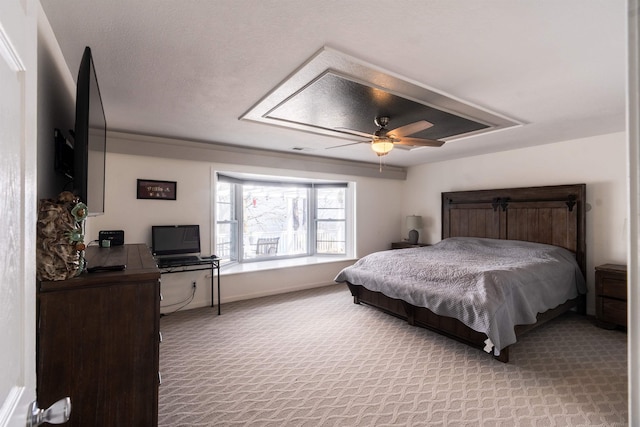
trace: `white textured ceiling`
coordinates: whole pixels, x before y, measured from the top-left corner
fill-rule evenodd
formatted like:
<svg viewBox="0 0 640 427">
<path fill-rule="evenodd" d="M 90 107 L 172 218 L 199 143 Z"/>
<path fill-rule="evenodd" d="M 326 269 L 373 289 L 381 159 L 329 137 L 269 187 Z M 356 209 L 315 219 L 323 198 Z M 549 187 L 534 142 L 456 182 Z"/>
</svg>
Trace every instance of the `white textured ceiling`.
<svg viewBox="0 0 640 427">
<path fill-rule="evenodd" d="M 378 163 L 376 158 L 365 143 L 329 150 L 324 149 L 344 142 L 337 138 L 238 119 L 324 46 L 331 47 L 412 82 L 523 122 L 524 126 L 452 141 L 439 148 L 422 148 L 409 151 L 395 150 L 385 158 L 389 165 L 406 166 L 620 131 L 625 129 L 626 27 L 626 2 L 622 0 L 323 0 L 40 0 L 74 78 L 85 46 L 91 46 L 104 105 L 108 128 L 112 130 L 293 153 L 293 147 L 307 147 L 302 154 Z"/>
</svg>

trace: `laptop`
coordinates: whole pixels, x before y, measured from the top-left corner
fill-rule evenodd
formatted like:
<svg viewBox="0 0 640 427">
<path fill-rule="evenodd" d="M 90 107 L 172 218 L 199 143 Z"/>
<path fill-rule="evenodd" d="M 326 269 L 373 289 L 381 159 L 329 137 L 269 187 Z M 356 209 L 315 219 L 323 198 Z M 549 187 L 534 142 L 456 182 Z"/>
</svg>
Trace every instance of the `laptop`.
<svg viewBox="0 0 640 427">
<path fill-rule="evenodd" d="M 164 267 L 186 265 L 191 265 L 200 263 L 200 240 L 199 225 L 164 225 L 162 226 L 152 226 L 152 251 L 158 263 L 158 267 Z"/>
</svg>

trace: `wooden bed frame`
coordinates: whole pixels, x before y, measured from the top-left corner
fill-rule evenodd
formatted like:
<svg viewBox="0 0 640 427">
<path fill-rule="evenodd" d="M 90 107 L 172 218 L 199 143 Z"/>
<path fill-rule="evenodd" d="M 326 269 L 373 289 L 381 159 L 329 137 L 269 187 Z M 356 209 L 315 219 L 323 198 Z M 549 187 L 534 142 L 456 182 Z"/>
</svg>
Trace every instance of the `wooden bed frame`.
<svg viewBox="0 0 640 427">
<path fill-rule="evenodd" d="M 455 237 L 483 237 L 500 239 L 528 241 L 556 245 L 572 251 L 585 278 L 586 274 L 585 213 L 586 184 L 489 190 L 452 192 L 442 193 L 442 238 Z M 482 349 L 487 336 L 468 327 L 457 319 L 438 315 L 428 309 L 412 305 L 404 301 L 391 298 L 379 292 L 371 291 L 362 286 L 347 283 L 356 304 L 365 303 L 392 315 L 406 320 L 411 324 L 429 329 Z M 517 337 L 575 307 L 579 313 L 586 314 L 586 296 L 582 295 L 577 298 L 538 315 L 536 323 L 531 325 L 516 325 L 515 330 Z M 505 347 L 496 358 L 504 363 L 509 361 L 509 347 Z"/>
</svg>

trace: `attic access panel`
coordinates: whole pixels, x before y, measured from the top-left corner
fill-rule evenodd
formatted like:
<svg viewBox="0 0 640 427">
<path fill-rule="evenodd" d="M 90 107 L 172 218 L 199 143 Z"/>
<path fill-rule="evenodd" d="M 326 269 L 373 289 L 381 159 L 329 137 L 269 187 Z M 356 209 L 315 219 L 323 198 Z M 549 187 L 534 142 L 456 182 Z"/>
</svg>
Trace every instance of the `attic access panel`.
<svg viewBox="0 0 640 427">
<path fill-rule="evenodd" d="M 364 140 L 336 129 L 342 127 L 372 133 L 377 129 L 373 121 L 376 116 L 386 115 L 390 117 L 389 130 L 423 119 L 433 123 L 433 127 L 410 136 L 420 138 L 452 140 L 523 125 L 523 123 L 403 77 L 328 47 L 324 47 L 239 118 L 348 140 Z"/>
<path fill-rule="evenodd" d="M 439 139 L 463 134 L 488 128 L 489 125 L 470 120 L 393 94 L 376 88 L 359 83 L 328 71 L 267 113 L 266 118 L 333 131 L 337 128 L 347 128 L 372 133 L 378 128 L 374 123 L 374 118 L 382 116 L 390 116 L 389 130 L 421 120 L 427 120 L 435 126 L 410 136 L 431 139 Z M 351 138 L 358 138 L 351 135 L 345 136 Z"/>
</svg>

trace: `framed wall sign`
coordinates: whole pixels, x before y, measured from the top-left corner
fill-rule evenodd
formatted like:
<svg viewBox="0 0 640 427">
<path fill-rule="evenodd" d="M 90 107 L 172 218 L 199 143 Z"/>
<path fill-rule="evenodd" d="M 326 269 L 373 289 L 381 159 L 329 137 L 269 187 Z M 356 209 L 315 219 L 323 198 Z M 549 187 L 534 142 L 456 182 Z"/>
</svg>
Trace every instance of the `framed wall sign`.
<svg viewBox="0 0 640 427">
<path fill-rule="evenodd" d="M 142 179 L 137 179 L 137 199 L 153 199 L 172 200 L 176 200 L 177 187 L 177 183 L 173 181 L 162 181 Z"/>
</svg>

